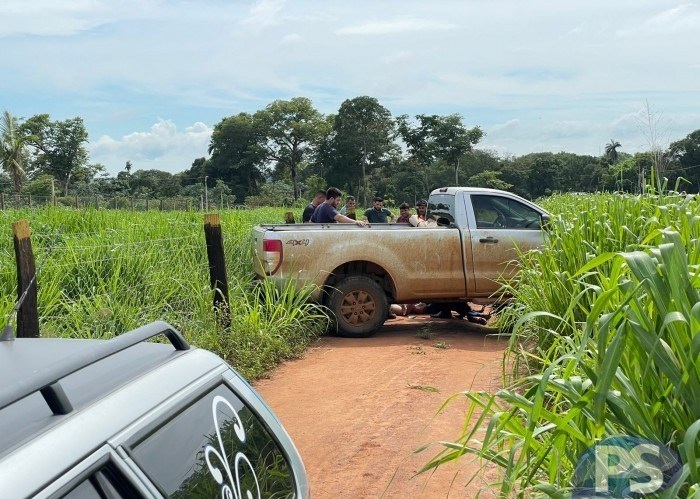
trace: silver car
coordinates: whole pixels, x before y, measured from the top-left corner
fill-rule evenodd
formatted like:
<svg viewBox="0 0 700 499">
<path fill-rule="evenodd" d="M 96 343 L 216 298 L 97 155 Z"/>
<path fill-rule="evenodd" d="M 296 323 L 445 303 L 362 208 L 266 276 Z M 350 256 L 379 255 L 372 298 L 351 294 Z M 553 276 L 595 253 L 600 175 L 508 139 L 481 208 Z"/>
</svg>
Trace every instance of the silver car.
<svg viewBox="0 0 700 499">
<path fill-rule="evenodd" d="M 0 498 L 44 497 L 71 498 L 208 497 L 307 498 L 309 493 L 307 477 L 300 456 L 278 419 L 251 386 L 233 369 L 213 353 L 189 346 L 180 333 L 165 322 L 156 322 L 108 340 L 31 339 L 4 337 L 0 344 L 0 420 L 4 428 L 0 435 Z M 164 335 L 169 343 L 155 343 L 147 340 Z"/>
</svg>

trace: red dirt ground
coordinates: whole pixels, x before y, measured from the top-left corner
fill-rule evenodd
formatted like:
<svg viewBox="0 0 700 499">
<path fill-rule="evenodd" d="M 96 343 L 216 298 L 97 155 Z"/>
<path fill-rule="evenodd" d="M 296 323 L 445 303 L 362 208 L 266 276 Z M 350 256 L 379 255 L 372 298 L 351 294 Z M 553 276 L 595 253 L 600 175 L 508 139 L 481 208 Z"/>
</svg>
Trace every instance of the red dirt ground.
<svg viewBox="0 0 700 499">
<path fill-rule="evenodd" d="M 466 400 L 460 395 L 438 414 L 440 407 L 450 396 L 466 390 L 497 390 L 500 385 L 500 365 L 506 341 L 493 336 L 494 330 L 459 319 L 434 319 L 426 314 L 389 320 L 376 335 L 365 339 L 323 337 L 308 350 L 304 358 L 283 364 L 267 379 L 256 382 L 254 386 L 278 416 L 296 444 L 305 464 L 314 498 L 473 498 L 481 490 L 481 497 L 496 497 L 484 484 L 496 479 L 493 468 L 471 481 L 480 466 L 469 456 L 441 467 L 433 474 L 414 475 L 441 448 L 436 445 L 416 455 L 412 452 L 424 445 L 457 438 L 465 421 Z"/>
</svg>

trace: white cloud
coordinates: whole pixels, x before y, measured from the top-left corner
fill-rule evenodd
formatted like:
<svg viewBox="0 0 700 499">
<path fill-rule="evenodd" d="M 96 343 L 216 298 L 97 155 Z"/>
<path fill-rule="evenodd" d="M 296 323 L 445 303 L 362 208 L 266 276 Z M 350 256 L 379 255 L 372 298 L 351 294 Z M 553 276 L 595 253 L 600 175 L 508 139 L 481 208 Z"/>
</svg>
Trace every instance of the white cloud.
<svg viewBox="0 0 700 499">
<path fill-rule="evenodd" d="M 16 35 L 57 36 L 63 37 L 76 35 L 89 30 L 124 19 L 131 19 L 150 15 L 161 2 L 160 0 L 142 0 L 136 3 L 126 0 L 97 1 L 93 0 L 4 0 L 0 4 L 0 37 Z"/>
<path fill-rule="evenodd" d="M 276 25 L 280 23 L 279 15 L 283 8 L 285 1 L 283 0 L 259 0 L 251 6 L 248 16 L 240 22 L 241 24 L 254 29 L 260 29 Z"/>
<path fill-rule="evenodd" d="M 190 126 L 186 127 L 184 131 L 179 131 L 173 121 L 161 119 L 146 132 L 133 132 L 119 139 L 115 139 L 107 135 L 103 135 L 89 146 L 90 155 L 93 162 L 105 164 L 108 172 L 115 174 L 123 168 L 127 160 L 131 161 L 136 169 L 158 169 L 174 173 L 182 171 L 190 167 L 192 162 L 196 158 L 205 156 L 213 130 L 203 123 L 197 122 Z"/>
<path fill-rule="evenodd" d="M 414 58 L 414 54 L 412 51 L 404 50 L 402 51 L 396 52 L 388 55 L 382 58 L 383 62 L 388 64 L 403 63 L 412 61 Z"/>
<path fill-rule="evenodd" d="M 302 36 L 297 33 L 292 33 L 282 37 L 280 41 L 280 45 L 289 45 L 293 44 L 302 40 Z"/>
<path fill-rule="evenodd" d="M 457 27 L 455 24 L 419 19 L 398 19 L 398 20 L 379 22 L 370 22 L 358 25 L 341 28 L 335 31 L 340 35 L 376 35 L 391 34 L 422 31 L 432 31 L 451 30 Z"/>
<path fill-rule="evenodd" d="M 670 8 L 650 17 L 644 21 L 634 26 L 619 30 L 618 35 L 622 37 L 630 36 L 667 35 L 684 32 L 694 32 L 696 35 L 700 27 L 700 6 L 696 3 L 685 3 Z"/>
</svg>

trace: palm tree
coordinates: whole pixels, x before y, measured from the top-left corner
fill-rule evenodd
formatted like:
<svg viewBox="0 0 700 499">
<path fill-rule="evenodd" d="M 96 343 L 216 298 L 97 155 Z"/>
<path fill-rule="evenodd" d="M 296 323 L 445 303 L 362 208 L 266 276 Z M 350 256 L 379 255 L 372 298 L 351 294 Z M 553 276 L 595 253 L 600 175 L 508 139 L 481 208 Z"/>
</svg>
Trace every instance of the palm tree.
<svg viewBox="0 0 700 499">
<path fill-rule="evenodd" d="M 20 134 L 19 125 L 17 119 L 5 110 L 0 118 L 0 166 L 12 177 L 15 194 L 20 194 L 25 174 L 23 167 L 23 163 L 26 152 L 26 146 L 32 137 Z"/>
<path fill-rule="evenodd" d="M 610 143 L 606 144 L 605 149 L 605 156 L 610 160 L 612 165 L 616 165 L 618 158 L 618 154 L 617 149 L 621 147 L 620 142 L 611 139 Z M 622 168 L 620 168 L 620 189 L 623 190 L 623 175 Z"/>
</svg>

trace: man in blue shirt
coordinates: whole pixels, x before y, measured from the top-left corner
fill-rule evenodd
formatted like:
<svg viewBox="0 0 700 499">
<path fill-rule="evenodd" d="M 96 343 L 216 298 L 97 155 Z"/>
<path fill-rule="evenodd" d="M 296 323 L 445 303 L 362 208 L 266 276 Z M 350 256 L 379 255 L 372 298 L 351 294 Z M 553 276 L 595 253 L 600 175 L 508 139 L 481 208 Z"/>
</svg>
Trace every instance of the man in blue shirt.
<svg viewBox="0 0 700 499">
<path fill-rule="evenodd" d="M 395 215 L 387 209 L 383 207 L 383 197 L 374 197 L 374 207 L 367 209 L 364 213 L 364 219 L 370 223 L 387 223 L 389 218 L 393 223 L 395 219 Z"/>
<path fill-rule="evenodd" d="M 365 226 L 367 222 L 360 220 L 354 220 L 338 212 L 338 207 L 342 198 L 342 194 L 338 188 L 330 187 L 326 192 L 326 201 L 320 204 L 316 209 L 311 217 L 311 223 L 333 223 L 337 222 L 342 223 L 355 223 L 360 226 Z"/>
</svg>

